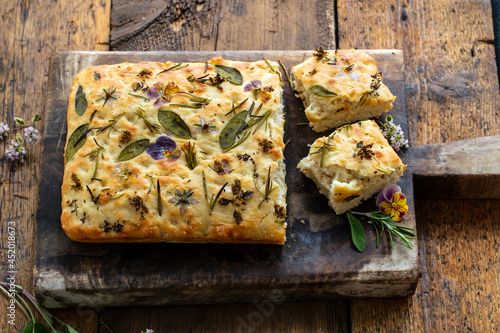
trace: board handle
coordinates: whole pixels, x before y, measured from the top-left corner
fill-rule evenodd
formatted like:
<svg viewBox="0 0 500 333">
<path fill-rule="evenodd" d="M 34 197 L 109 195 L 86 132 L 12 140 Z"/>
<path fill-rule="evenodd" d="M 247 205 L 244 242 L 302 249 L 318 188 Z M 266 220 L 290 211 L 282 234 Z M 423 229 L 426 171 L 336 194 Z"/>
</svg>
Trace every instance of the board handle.
<svg viewBox="0 0 500 333">
<path fill-rule="evenodd" d="M 494 199 L 500 199 L 500 135 L 440 144 L 434 144 L 410 147 L 407 156 L 411 156 L 410 171 L 413 171 L 415 197 L 423 199 L 479 199 L 483 198 Z"/>
</svg>

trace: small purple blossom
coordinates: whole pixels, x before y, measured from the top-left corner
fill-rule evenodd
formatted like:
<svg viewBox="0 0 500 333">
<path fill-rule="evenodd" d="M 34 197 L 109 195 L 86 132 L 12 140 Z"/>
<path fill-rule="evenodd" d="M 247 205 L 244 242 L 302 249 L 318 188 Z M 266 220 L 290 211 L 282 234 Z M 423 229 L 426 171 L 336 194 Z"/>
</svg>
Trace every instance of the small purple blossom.
<svg viewBox="0 0 500 333">
<path fill-rule="evenodd" d="M 24 163 L 24 158 L 26 154 L 26 151 L 22 143 L 23 142 L 19 140 L 13 141 L 15 140 L 10 140 L 8 149 L 5 152 L 6 155 L 11 161 L 18 160 L 22 163 Z"/>
<path fill-rule="evenodd" d="M 394 124 L 392 116 L 387 116 L 385 123 L 381 124 L 383 129 L 382 133 L 387 139 L 389 143 L 394 149 L 394 150 L 399 151 L 403 147 L 408 148 L 409 144 L 407 139 L 405 139 L 403 130 L 400 125 Z"/>
<path fill-rule="evenodd" d="M 155 142 L 150 144 L 146 149 L 146 153 L 156 160 L 160 160 L 167 157 L 167 160 L 172 162 L 180 158 L 181 154 L 180 150 L 176 150 L 176 145 L 175 141 L 170 138 L 166 136 L 160 136 Z"/>
<path fill-rule="evenodd" d="M 180 90 L 178 86 L 173 82 L 169 82 L 165 87 L 161 82 L 157 82 L 152 86 L 147 89 L 146 94 L 150 100 L 156 99 L 154 106 L 157 107 L 170 103 L 172 96 Z"/>
<path fill-rule="evenodd" d="M 262 83 L 260 80 L 251 80 L 250 83 L 249 83 L 244 87 L 244 91 L 246 92 L 255 89 L 259 89 L 257 88 L 261 87 Z"/>
<path fill-rule="evenodd" d="M 24 129 L 24 135 L 26 142 L 31 143 L 36 143 L 39 141 L 40 137 L 38 134 L 38 130 L 33 127 L 34 126 L 30 126 Z"/>
<path fill-rule="evenodd" d="M 0 122 L 0 140 L 8 137 L 8 133 L 10 129 L 8 125 L 2 122 Z"/>
</svg>

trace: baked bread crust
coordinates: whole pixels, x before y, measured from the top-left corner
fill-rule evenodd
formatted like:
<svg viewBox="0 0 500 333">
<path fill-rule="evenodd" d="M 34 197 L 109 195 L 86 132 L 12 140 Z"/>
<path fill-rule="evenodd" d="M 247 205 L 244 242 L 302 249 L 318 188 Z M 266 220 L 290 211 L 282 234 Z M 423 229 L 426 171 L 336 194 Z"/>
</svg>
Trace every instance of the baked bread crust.
<svg viewBox="0 0 500 333">
<path fill-rule="evenodd" d="M 284 119 L 283 115 L 282 84 L 277 64 L 271 61 L 241 62 L 225 60 L 219 57 L 204 63 L 126 63 L 86 68 L 75 77 L 70 93 L 67 119 L 68 135 L 65 150 L 65 169 L 62 187 L 62 228 L 72 240 L 85 242 L 191 242 L 284 244 L 285 238 L 286 192 L 283 152 Z M 190 129 L 191 137 L 185 133 L 185 128 L 178 119 L 166 112 L 169 117 L 159 120 L 159 110 L 174 111 Z M 243 120 L 238 128 L 228 129 L 226 125 L 237 115 Z M 246 135 L 246 140 L 236 147 L 227 147 L 228 142 L 236 143 Z M 222 70 L 225 80 L 216 74 L 216 64 Z M 221 136 L 230 137 L 224 144 L 227 149 L 222 149 Z M 190 159 L 189 149 L 194 149 L 196 156 Z M 269 173 L 270 193 L 265 191 Z M 241 74 L 242 80 L 240 84 L 234 69 Z M 240 117 L 245 110 L 248 115 Z M 128 158 L 141 151 L 136 157 Z"/>
<path fill-rule="evenodd" d="M 305 113 L 314 131 L 320 132 L 338 127 L 345 124 L 377 117 L 391 108 L 395 98 L 388 88 L 382 82 L 382 75 L 378 70 L 374 59 L 367 54 L 360 51 L 350 50 L 325 51 L 317 49 L 314 56 L 291 69 L 295 79 L 295 87 L 306 108 Z"/>
<path fill-rule="evenodd" d="M 302 159 L 297 166 L 304 174 L 315 182 L 320 192 L 328 198 L 330 205 L 335 211 L 339 215 L 355 207 L 362 201 L 381 191 L 387 185 L 396 183 L 403 174 L 406 168 L 402 161 L 383 135 L 378 125 L 372 120 L 368 120 L 343 126 L 339 128 L 327 137 L 318 138 L 311 146 L 308 156 Z"/>
</svg>

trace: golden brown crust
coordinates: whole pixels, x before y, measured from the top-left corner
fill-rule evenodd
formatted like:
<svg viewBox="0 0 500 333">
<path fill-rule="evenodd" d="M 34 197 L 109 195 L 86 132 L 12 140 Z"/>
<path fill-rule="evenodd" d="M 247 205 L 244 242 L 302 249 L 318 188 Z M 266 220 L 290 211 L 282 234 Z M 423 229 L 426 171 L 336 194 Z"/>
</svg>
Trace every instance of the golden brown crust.
<svg viewBox="0 0 500 333">
<path fill-rule="evenodd" d="M 277 73 L 278 65 L 270 61 L 273 70 L 263 61 L 248 63 L 215 58 L 206 63 L 191 63 L 178 66 L 174 63 L 126 63 L 88 68 L 76 75 L 70 91 L 68 111 L 68 139 L 82 124 L 89 124 L 90 133 L 80 136 L 83 146 L 66 162 L 62 188 L 62 227 L 72 240 L 88 242 L 176 242 L 259 243 L 284 244 L 286 224 L 282 215 L 276 215 L 274 205 L 286 208 L 283 160 L 283 137 L 284 127 L 281 80 Z M 258 116 L 267 115 L 266 121 L 256 122 L 249 129 L 241 128 L 235 142 L 248 133 L 248 138 L 235 148 L 223 149 L 219 141 L 221 132 L 235 115 L 250 109 L 254 101 L 254 115 L 261 104 Z M 158 116 L 159 110 L 172 110 L 186 123 L 192 134 L 191 138 L 174 133 L 180 125 L 161 125 Z M 244 79 L 241 85 L 217 78 L 214 65 L 223 65 L 238 69 Z M 148 149 L 130 160 L 118 161 L 119 156 L 128 145 L 145 139 L 149 140 Z M 194 145 L 196 166 L 191 170 L 187 158 L 188 144 Z M 226 187 L 210 213 L 209 203 L 226 183 Z M 76 106 L 81 100 L 82 93 L 77 96 L 79 90 L 84 94 L 87 104 L 83 114 Z M 269 169 L 273 191 L 267 195 L 264 191 Z M 253 120 L 262 118 L 246 116 L 245 123 L 251 125 Z M 158 203 L 157 182 L 160 186 L 161 209 Z M 238 109 L 229 114 L 230 109 L 247 99 Z M 164 154 L 152 152 L 151 148 L 163 148 Z M 66 150 L 74 150 L 74 144 L 66 142 Z M 164 91 L 163 98 L 157 91 Z M 141 109 L 146 120 L 140 116 Z M 207 193 L 204 189 L 204 177 Z M 238 189 L 240 193 L 231 192 Z"/>
<path fill-rule="evenodd" d="M 344 124 L 376 117 L 391 108 L 395 98 L 389 90 L 382 82 L 382 75 L 378 70 L 374 59 L 368 54 L 355 50 L 345 50 L 329 51 L 317 50 L 313 56 L 291 69 L 295 79 L 295 85 L 306 108 L 305 113 L 313 129 L 319 132 L 337 127 Z"/>
</svg>

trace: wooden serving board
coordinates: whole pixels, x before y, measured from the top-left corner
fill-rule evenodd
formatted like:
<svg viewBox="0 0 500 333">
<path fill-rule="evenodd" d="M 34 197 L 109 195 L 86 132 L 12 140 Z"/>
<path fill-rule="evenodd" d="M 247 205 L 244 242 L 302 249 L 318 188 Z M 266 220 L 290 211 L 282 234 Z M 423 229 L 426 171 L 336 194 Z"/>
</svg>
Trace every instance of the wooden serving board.
<svg viewBox="0 0 500 333">
<path fill-rule="evenodd" d="M 356 252 L 350 238 L 350 230 L 344 216 L 338 218 L 328 206 L 326 198 L 319 194 L 313 182 L 301 174 L 296 167 L 298 161 L 308 153 L 308 145 L 321 135 L 304 126 L 295 125 L 306 122 L 301 101 L 293 96 L 284 74 L 286 125 L 285 141 L 291 139 L 285 150 L 288 192 L 288 240 L 284 246 L 264 245 L 204 244 L 88 244 L 71 241 L 64 233 L 60 225 L 61 199 L 60 189 L 63 172 L 63 151 L 66 138 L 66 116 L 69 91 L 73 79 L 80 70 L 90 66 L 126 62 L 155 61 L 173 61 L 177 62 L 204 61 L 216 56 L 234 60 L 255 61 L 264 58 L 275 61 L 280 60 L 289 68 L 303 61 L 312 52 L 300 51 L 225 51 L 219 52 L 68 52 L 58 54 L 52 58 L 49 71 L 43 157 L 36 227 L 35 292 L 39 301 L 47 307 L 158 305 L 166 304 L 271 301 L 277 297 L 288 300 L 408 296 L 413 294 L 419 279 L 417 242 L 412 242 L 412 249 L 404 248 L 398 240 L 392 251 L 387 237 L 381 239 L 380 247 L 376 248 L 374 228 L 365 223 L 367 246 L 363 253 Z M 476 178 L 477 168 L 463 171 L 456 162 L 465 160 L 463 156 L 456 156 L 437 147 L 424 146 L 402 151 L 400 157 L 410 166 L 399 184 L 408 198 L 409 211 L 402 223 L 406 226 L 416 228 L 413 188 L 414 173 L 422 179 L 433 179 L 431 183 L 420 187 L 422 194 L 434 183 L 441 181 L 442 188 L 450 187 L 454 195 L 462 196 L 479 183 L 493 195 L 500 196 L 498 188 L 500 182 L 498 167 L 478 171 L 483 175 Z M 381 51 L 367 51 L 376 59 L 385 83 L 398 98 L 390 113 L 413 140 L 415 120 L 406 114 L 402 50 L 385 50 Z M 466 184 L 457 189 L 446 182 L 451 174 L 453 179 L 465 179 Z M 446 165 L 455 165 L 445 171 L 429 162 L 438 157 Z M 367 211 L 375 209 L 374 199 L 363 204 L 356 210 Z M 491 152 L 484 151 L 484 158 L 491 158 Z M 496 151 L 493 158 L 500 160 Z M 469 142 L 473 147 L 477 142 Z"/>
</svg>

